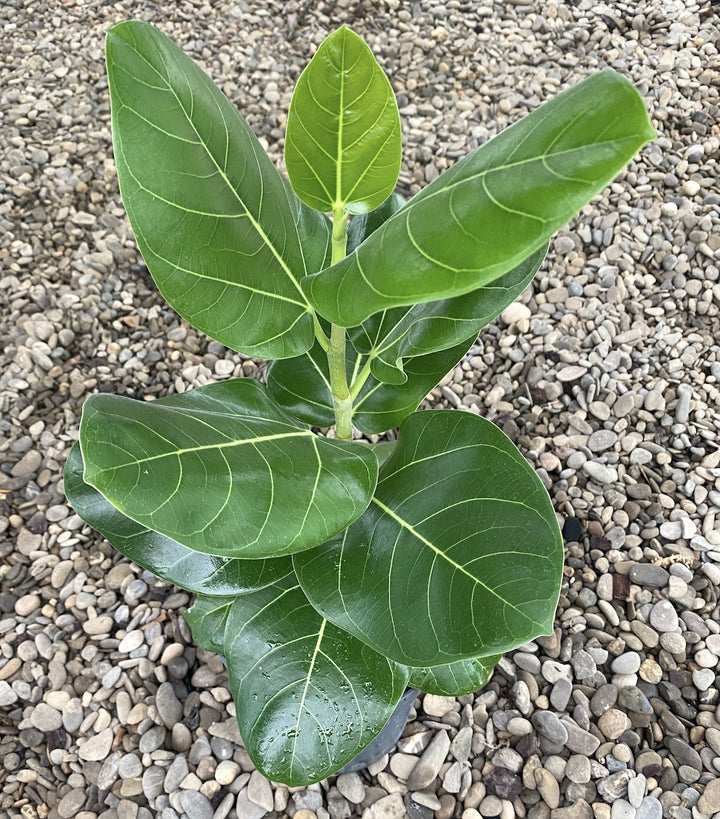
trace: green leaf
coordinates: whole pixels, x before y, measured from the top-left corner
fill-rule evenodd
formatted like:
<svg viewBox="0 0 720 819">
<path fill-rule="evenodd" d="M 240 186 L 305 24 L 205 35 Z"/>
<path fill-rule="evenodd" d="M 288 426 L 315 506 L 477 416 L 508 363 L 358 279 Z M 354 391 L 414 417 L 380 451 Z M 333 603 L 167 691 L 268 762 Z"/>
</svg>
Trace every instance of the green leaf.
<svg viewBox="0 0 720 819">
<path fill-rule="evenodd" d="M 408 685 L 419 689 L 427 693 L 443 696 L 458 696 L 479 691 L 488 681 L 496 664 L 500 660 L 500 655 L 491 656 L 462 660 L 449 664 L 423 668 L 410 668 L 410 680 Z"/>
<path fill-rule="evenodd" d="M 237 596 L 213 597 L 198 595 L 191 608 L 184 613 L 184 617 L 190 626 L 194 642 L 204 649 L 223 655 L 225 648 L 225 639 L 227 620 Z"/>
<path fill-rule="evenodd" d="M 311 347 L 314 335 L 312 311 L 298 283 L 302 277 L 319 269 L 330 255 L 330 227 L 327 218 L 304 207 L 270 161 L 244 120 L 210 79 L 185 53 L 155 28 L 143 22 L 128 21 L 113 27 L 107 34 L 107 60 L 115 157 L 122 197 L 141 252 L 160 291 L 174 309 L 197 328 L 227 346 L 248 355 L 276 358 L 298 355 Z"/>
<path fill-rule="evenodd" d="M 181 588 L 199 594 L 214 596 L 239 594 L 265 586 L 283 577 L 292 571 L 291 559 L 287 557 L 261 560 L 228 559 L 196 552 L 171 539 L 137 523 L 119 512 L 95 489 L 82 480 L 84 468 L 79 444 L 75 443 L 71 449 L 64 470 L 64 486 L 66 495 L 75 512 L 86 522 L 100 533 L 123 555 L 149 571 Z"/>
<path fill-rule="evenodd" d="M 319 427 L 331 427 L 335 422 L 329 379 L 327 355 L 317 342 L 310 351 L 299 357 L 273 362 L 269 365 L 266 376 L 268 390 L 274 401 L 286 411 L 308 424 Z"/>
<path fill-rule="evenodd" d="M 608 69 L 563 92 L 461 160 L 426 187 L 352 253 L 334 265 L 303 280 L 303 288 L 316 308 L 329 321 L 347 327 L 358 325 L 374 313 L 393 307 L 431 301 L 468 293 L 499 278 L 545 244 L 549 237 L 616 176 L 641 146 L 655 136 L 642 100 L 628 80 Z"/>
<path fill-rule="evenodd" d="M 474 337 L 518 297 L 532 280 L 543 261 L 548 247 L 543 246 L 520 264 L 493 282 L 465 295 L 443 300 L 424 303 L 405 308 L 395 308 L 375 314 L 348 333 L 355 349 L 372 357 L 372 372 L 376 379 L 390 383 L 402 383 L 405 379 L 403 360 L 409 357 L 425 355 L 455 346 Z"/>
<path fill-rule="evenodd" d="M 414 667 L 445 665 L 464 659 L 503 653 L 551 631 L 561 583 L 563 556 L 562 540 L 550 500 L 538 477 L 507 437 L 488 420 L 458 411 L 429 411 L 411 415 L 401 426 L 396 449 L 383 467 L 374 499 L 365 514 L 340 535 L 318 548 L 296 555 L 292 561 L 301 584 L 312 605 L 328 619 L 392 659 Z"/>
<path fill-rule="evenodd" d="M 318 437 L 277 406 L 259 383 L 250 379 L 233 379 L 149 403 L 100 393 L 89 398 L 84 405 L 80 431 L 80 445 L 85 465 L 84 481 L 98 490 L 124 515 L 199 552 L 235 558 L 276 557 L 318 545 L 356 519 L 368 505 L 377 480 L 377 462 L 372 452 L 352 444 Z"/>
<path fill-rule="evenodd" d="M 369 378 L 359 395 L 353 409 L 353 421 L 360 430 L 367 434 L 380 433 L 398 426 L 405 418 L 416 410 L 418 406 L 428 394 L 449 371 L 462 359 L 475 340 L 474 336 L 452 348 L 409 359 L 405 365 L 404 371 L 407 379 L 403 384 L 388 384 Z"/>
<path fill-rule="evenodd" d="M 395 191 L 387 200 L 374 210 L 368 213 L 356 215 L 349 221 L 347 229 L 347 252 L 350 253 L 385 222 L 406 204 L 406 199 Z"/>
<path fill-rule="evenodd" d="M 187 615 L 195 636 L 196 622 L 201 628 L 200 638 L 216 645 L 218 632 L 224 627 L 222 650 L 227 662 L 230 683 L 243 742 L 256 767 L 269 779 L 291 785 L 306 785 L 331 775 L 355 756 L 382 730 L 404 690 L 409 672 L 322 618 L 310 605 L 292 576 L 272 586 L 234 599 L 227 613 L 214 602 L 199 600 Z M 217 616 L 215 629 L 208 621 Z"/>
<path fill-rule="evenodd" d="M 293 189 L 303 202 L 316 210 L 326 212 L 342 208 L 358 213 L 370 211 L 382 203 L 391 193 L 397 181 L 401 160 L 401 135 L 399 115 L 392 87 L 365 42 L 345 25 L 325 39 L 297 82 L 289 109 L 285 147 L 285 163 Z"/>
<path fill-rule="evenodd" d="M 474 341 L 474 337 L 450 349 L 410 359 L 405 366 L 405 383 L 388 385 L 370 375 L 356 398 L 353 408 L 353 424 L 365 434 L 381 433 L 399 425 L 404 418 L 415 410 L 428 393 L 463 356 Z M 334 422 L 327 358 L 317 343 L 309 353 L 297 358 L 271 363 L 267 373 L 268 389 L 275 401 L 287 411 L 309 424 L 321 427 L 331 426 Z M 358 355 L 358 362 L 354 364 L 348 356 L 347 367 L 349 379 L 361 369 L 363 357 Z"/>
</svg>

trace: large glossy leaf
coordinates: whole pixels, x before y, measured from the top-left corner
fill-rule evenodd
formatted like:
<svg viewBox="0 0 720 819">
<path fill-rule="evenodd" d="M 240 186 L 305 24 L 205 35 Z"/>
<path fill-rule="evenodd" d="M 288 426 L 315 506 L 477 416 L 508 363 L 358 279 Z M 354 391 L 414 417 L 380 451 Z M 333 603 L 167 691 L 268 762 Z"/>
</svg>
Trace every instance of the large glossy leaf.
<svg viewBox="0 0 720 819">
<path fill-rule="evenodd" d="M 354 349 L 371 356 L 372 372 L 376 379 L 392 383 L 403 383 L 406 375 L 402 359 L 425 355 L 453 347 L 470 338 L 474 339 L 482 328 L 488 324 L 516 299 L 532 280 L 543 261 L 548 247 L 543 246 L 520 264 L 493 282 L 465 295 L 443 300 L 423 303 L 405 308 L 395 308 L 375 314 L 349 333 Z"/>
<path fill-rule="evenodd" d="M 262 587 L 278 580 L 293 571 L 290 557 L 248 560 L 225 558 L 196 552 L 169 538 L 141 525 L 119 512 L 95 489 L 83 481 L 84 464 L 78 443 L 72 447 L 64 468 L 64 487 L 67 498 L 77 514 L 101 534 L 123 555 L 149 571 L 179 587 L 198 594 L 213 596 L 239 594 Z"/>
<path fill-rule="evenodd" d="M 322 267 L 330 249 L 329 220 L 303 206 L 272 164 L 243 119 L 205 73 L 160 31 L 145 23 L 131 20 L 112 27 L 107 36 L 107 65 L 111 101 L 114 150 L 121 192 L 140 250 L 160 290 L 172 307 L 193 325 L 229 347 L 250 355 L 275 358 L 297 355 L 310 347 L 314 336 L 312 311 L 297 281 Z"/>
<path fill-rule="evenodd" d="M 250 379 L 234 379 L 152 402 L 142 402 L 122 397 L 98 394 L 85 401 L 80 429 L 80 442 L 85 468 L 83 478 L 124 515 L 199 552 L 235 558 L 275 557 L 319 544 L 357 518 L 368 504 L 377 480 L 377 461 L 370 451 L 352 444 L 318 437 L 277 406 L 259 383 Z"/>
<path fill-rule="evenodd" d="M 347 327 L 358 325 L 374 313 L 391 307 L 442 299 L 471 292 L 506 273 L 546 243 L 552 234 L 615 177 L 640 147 L 655 136 L 642 100 L 628 80 L 610 70 L 598 73 L 562 93 L 467 156 L 425 188 L 346 258 L 330 267 L 303 280 L 303 288 L 321 314 L 334 323 Z"/>
<path fill-rule="evenodd" d="M 488 681 L 496 664 L 500 658 L 499 654 L 490 656 L 458 661 L 450 664 L 423 668 L 410 668 L 410 678 L 409 685 L 428 693 L 443 696 L 458 696 L 479 691 Z"/>
<path fill-rule="evenodd" d="M 411 415 L 401 426 L 396 449 L 384 465 L 373 502 L 363 516 L 332 541 L 294 557 L 295 571 L 309 600 L 325 617 L 391 658 L 414 667 L 445 665 L 463 659 L 502 653 L 550 631 L 559 594 L 563 556 L 562 541 L 550 500 L 538 477 L 507 437 L 488 420 L 458 411 L 429 411 Z"/>
<path fill-rule="evenodd" d="M 285 147 L 285 163 L 292 186 L 302 201 L 318 211 L 346 209 L 356 212 L 367 212 L 377 207 L 390 195 L 397 181 L 401 159 L 401 135 L 399 115 L 392 87 L 365 42 L 345 25 L 325 39 L 298 80 L 289 109 Z"/>
<path fill-rule="evenodd" d="M 293 576 L 259 591 L 237 597 L 228 608 L 213 600 L 198 600 L 187 616 L 194 633 L 208 648 L 222 644 L 242 738 L 252 760 L 266 777 L 290 785 L 307 785 L 335 772 L 362 750 L 384 726 L 405 689 L 409 672 L 322 618 L 309 604 Z"/>
<path fill-rule="evenodd" d="M 405 417 L 415 410 L 428 393 L 463 356 L 474 341 L 474 336 L 455 347 L 410 359 L 404 369 L 406 380 L 400 384 L 390 384 L 379 381 L 371 375 L 356 398 L 353 408 L 353 424 L 365 434 L 381 433 L 399 425 Z M 305 422 L 320 427 L 331 426 L 334 422 L 327 358 L 317 343 L 309 353 L 297 358 L 272 363 L 267 372 L 268 389 L 276 402 L 286 410 Z M 356 363 L 348 356 L 347 367 L 349 380 L 361 370 L 363 357 L 359 355 Z"/>
</svg>

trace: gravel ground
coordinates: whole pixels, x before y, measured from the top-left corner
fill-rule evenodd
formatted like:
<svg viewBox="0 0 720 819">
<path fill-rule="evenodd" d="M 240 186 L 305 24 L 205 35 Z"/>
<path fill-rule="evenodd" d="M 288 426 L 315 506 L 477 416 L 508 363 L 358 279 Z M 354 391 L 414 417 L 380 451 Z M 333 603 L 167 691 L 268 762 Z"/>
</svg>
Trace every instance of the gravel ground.
<svg viewBox="0 0 720 819">
<path fill-rule="evenodd" d="M 0 285 L 2 304 L 0 376 L 0 814 L 9 819 L 183 819 L 290 817 L 297 819 L 437 819 L 489 817 L 543 819 L 697 819 L 720 816 L 720 448 L 720 219 L 717 22 L 711 4 L 670 0 L 644 2 L 415 0 L 136 2 L 3 0 L 0 9 Z M 109 25 L 134 15 L 157 24 L 207 68 L 280 162 L 285 117 L 294 81 L 324 33 L 345 21 L 365 37 L 389 73 L 402 109 L 405 148 L 400 190 L 412 194 L 460 156 L 568 85 L 607 65 L 629 76 L 644 96 L 660 135 L 612 185 L 559 234 L 535 284 L 482 335 L 481 341 L 429 397 L 427 406 L 453 406 L 492 417 L 515 440 L 545 481 L 564 526 L 568 560 L 555 633 L 504 657 L 483 692 L 458 698 L 420 697 L 396 751 L 366 772 L 333 778 L 305 790 L 276 786 L 255 772 L 240 742 L 220 658 L 195 649 L 181 615 L 190 598 L 124 560 L 74 515 L 62 496 L 61 467 L 77 431 L 82 400 L 95 389 L 130 395 L 165 394 L 232 375 L 261 375 L 262 367 L 200 337 L 161 302 L 137 252 L 118 195 L 111 148 L 102 37 Z"/>
</svg>

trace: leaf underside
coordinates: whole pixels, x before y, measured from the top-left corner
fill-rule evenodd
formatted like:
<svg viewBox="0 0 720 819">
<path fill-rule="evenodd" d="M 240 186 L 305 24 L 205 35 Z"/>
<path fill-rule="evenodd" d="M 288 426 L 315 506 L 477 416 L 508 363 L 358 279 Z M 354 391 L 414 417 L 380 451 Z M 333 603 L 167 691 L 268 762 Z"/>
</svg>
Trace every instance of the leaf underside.
<svg viewBox="0 0 720 819">
<path fill-rule="evenodd" d="M 410 668 L 410 676 L 409 685 L 417 688 L 427 693 L 443 696 L 458 696 L 476 692 L 483 688 L 489 679 L 495 666 L 500 659 L 499 655 L 490 656 L 458 661 L 450 664 L 425 668 Z"/>
<path fill-rule="evenodd" d="M 563 556 L 562 541 L 550 500 L 536 474 L 505 435 L 489 421 L 470 414 L 453 411 L 429 411 L 412 415 L 401 424 L 397 447 L 383 466 L 376 493 L 367 512 L 343 533 L 320 547 L 294 556 L 295 571 L 308 598 L 325 617 L 392 659 L 413 667 L 444 665 L 464 659 L 503 653 L 551 630 L 559 592 Z"/>
<path fill-rule="evenodd" d="M 208 596 L 239 594 L 262 587 L 278 580 L 292 572 L 292 565 L 289 557 L 249 560 L 225 558 L 196 552 L 161 534 L 141 525 L 119 512 L 95 489 L 82 480 L 84 468 L 79 443 L 71 448 L 64 470 L 64 487 L 67 498 L 75 511 L 81 518 L 104 536 L 119 552 L 145 569 L 183 589 Z"/>
</svg>

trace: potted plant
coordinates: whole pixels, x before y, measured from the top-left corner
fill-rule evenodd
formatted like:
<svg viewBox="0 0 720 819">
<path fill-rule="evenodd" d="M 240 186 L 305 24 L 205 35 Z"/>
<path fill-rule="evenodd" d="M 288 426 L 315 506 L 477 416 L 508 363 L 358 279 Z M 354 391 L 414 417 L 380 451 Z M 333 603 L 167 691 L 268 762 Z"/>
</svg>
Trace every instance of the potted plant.
<svg viewBox="0 0 720 819">
<path fill-rule="evenodd" d="M 400 120 L 392 88 L 364 41 L 345 26 L 329 35 L 297 82 L 288 117 L 285 158 L 289 181 L 277 171 L 240 115 L 210 80 L 178 47 L 152 26 L 132 20 L 112 28 L 106 41 L 114 146 L 121 193 L 143 257 L 165 299 L 185 320 L 234 351 L 271 360 L 265 384 L 238 377 L 148 402 L 99 393 L 85 400 L 79 436 L 65 467 L 65 491 L 78 514 L 136 563 L 197 596 L 186 616 L 198 644 L 225 656 L 241 734 L 254 764 L 268 777 L 294 786 L 316 782 L 346 765 L 380 732 L 408 686 L 452 696 L 481 688 L 499 655 L 551 630 L 562 574 L 562 541 L 549 497 L 531 467 L 505 435 L 484 417 L 454 410 L 414 412 L 426 394 L 467 351 L 480 330 L 520 294 L 542 263 L 550 236 L 614 177 L 653 133 L 642 100 L 628 81 L 611 71 L 600 72 L 561 94 L 462 159 L 408 202 L 394 192 L 400 166 Z M 378 442 L 378 436 L 397 427 L 397 439 Z"/>
</svg>

